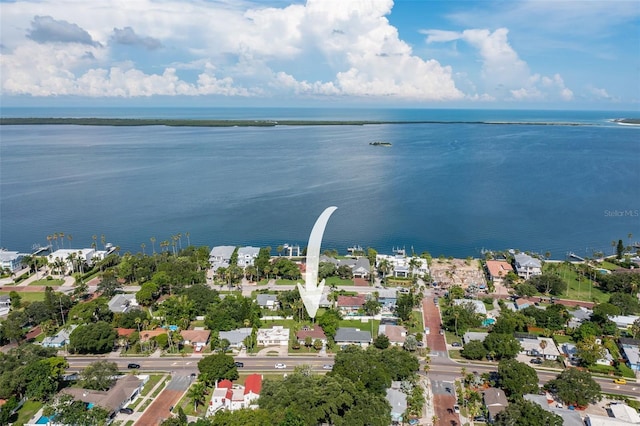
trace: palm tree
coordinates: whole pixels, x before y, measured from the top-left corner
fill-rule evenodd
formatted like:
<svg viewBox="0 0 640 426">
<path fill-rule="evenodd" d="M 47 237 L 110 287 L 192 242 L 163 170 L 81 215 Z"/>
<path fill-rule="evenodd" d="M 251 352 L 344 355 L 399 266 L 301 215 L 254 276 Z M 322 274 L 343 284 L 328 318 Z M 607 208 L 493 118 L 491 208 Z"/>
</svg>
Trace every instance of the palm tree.
<svg viewBox="0 0 640 426">
<path fill-rule="evenodd" d="M 69 235 L 68 233 L 67 238 L 69 241 L 69 248 L 71 248 L 73 237 L 70 233 Z"/>
<path fill-rule="evenodd" d="M 60 232 L 58 235 L 58 237 L 61 241 L 61 245 L 64 250 L 64 240 L 65 234 L 64 232 Z"/>
<path fill-rule="evenodd" d="M 187 239 L 187 245 L 190 246 L 191 246 L 190 241 L 190 234 L 189 232 L 185 232 L 185 235 Z"/>
<path fill-rule="evenodd" d="M 196 411 L 198 405 L 204 403 L 206 392 L 205 386 L 203 382 L 195 382 L 189 389 L 187 396 L 193 400 L 194 404 L 194 411 Z"/>
<path fill-rule="evenodd" d="M 141 243 L 141 247 L 143 256 L 147 254 L 145 254 L 145 250 L 146 244 L 145 243 Z"/>
<path fill-rule="evenodd" d="M 545 340 L 541 340 L 539 344 L 539 345 L 543 352 L 543 356 L 544 358 L 544 353 L 545 349 L 547 346 L 547 341 Z"/>
<path fill-rule="evenodd" d="M 155 256 L 155 247 L 156 239 L 155 237 L 151 237 L 150 240 L 152 244 L 153 255 L 154 254 Z"/>
</svg>

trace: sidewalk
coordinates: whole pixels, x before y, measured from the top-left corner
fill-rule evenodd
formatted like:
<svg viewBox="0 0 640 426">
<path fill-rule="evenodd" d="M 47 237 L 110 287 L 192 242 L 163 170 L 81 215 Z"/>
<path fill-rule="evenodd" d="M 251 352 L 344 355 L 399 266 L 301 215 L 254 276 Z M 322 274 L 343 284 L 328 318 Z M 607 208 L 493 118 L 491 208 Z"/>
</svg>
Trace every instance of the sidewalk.
<svg viewBox="0 0 640 426">
<path fill-rule="evenodd" d="M 165 374 L 155 386 L 148 392 L 146 396 L 139 397 L 140 401 L 136 401 L 137 403 L 134 413 L 130 415 L 119 413 L 116 416 L 114 420 L 121 420 L 124 422 L 132 420 L 134 421 L 134 423 L 138 421 L 142 415 L 143 415 L 144 411 L 137 411 L 142 407 L 143 407 L 148 399 L 153 399 L 152 394 L 161 386 L 165 386 L 166 382 L 167 384 L 166 378 L 171 376 L 166 374 Z"/>
</svg>

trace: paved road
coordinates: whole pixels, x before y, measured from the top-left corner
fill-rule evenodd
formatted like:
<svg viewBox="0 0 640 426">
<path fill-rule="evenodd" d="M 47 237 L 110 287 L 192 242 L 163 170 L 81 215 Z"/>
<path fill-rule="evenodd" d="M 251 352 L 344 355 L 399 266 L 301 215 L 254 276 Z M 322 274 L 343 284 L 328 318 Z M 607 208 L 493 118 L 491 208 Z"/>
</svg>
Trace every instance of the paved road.
<svg viewBox="0 0 640 426">
<path fill-rule="evenodd" d="M 191 383 L 191 376 L 175 375 L 164 390 L 154 399 L 153 403 L 146 409 L 141 417 L 136 421 L 135 425 L 144 426 L 160 424 L 165 419 L 171 416 L 171 409 L 177 404 L 184 393 L 189 387 Z"/>
</svg>

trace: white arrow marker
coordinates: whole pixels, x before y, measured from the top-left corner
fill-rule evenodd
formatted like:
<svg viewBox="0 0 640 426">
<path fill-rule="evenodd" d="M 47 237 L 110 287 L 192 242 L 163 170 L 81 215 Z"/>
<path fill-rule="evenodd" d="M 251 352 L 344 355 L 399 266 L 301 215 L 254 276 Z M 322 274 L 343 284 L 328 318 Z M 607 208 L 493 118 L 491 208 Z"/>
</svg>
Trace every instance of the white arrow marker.
<svg viewBox="0 0 640 426">
<path fill-rule="evenodd" d="M 329 218 L 333 212 L 338 208 L 333 206 L 325 209 L 315 223 L 310 235 L 309 242 L 307 247 L 305 284 L 304 288 L 299 282 L 297 285 L 303 302 L 308 314 L 311 318 L 315 318 L 322 296 L 325 280 L 318 285 L 317 281 L 318 279 L 319 259 L 321 243 L 324 231 Z"/>
</svg>

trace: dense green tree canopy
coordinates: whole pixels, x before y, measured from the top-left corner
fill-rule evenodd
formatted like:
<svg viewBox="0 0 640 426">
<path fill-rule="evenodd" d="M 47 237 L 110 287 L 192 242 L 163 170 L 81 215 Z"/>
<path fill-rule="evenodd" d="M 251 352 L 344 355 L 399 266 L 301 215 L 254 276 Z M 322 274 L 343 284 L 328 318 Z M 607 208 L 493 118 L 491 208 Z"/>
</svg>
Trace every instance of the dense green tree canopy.
<svg viewBox="0 0 640 426">
<path fill-rule="evenodd" d="M 109 417 L 109 412 L 96 404 L 90 410 L 85 403 L 80 401 L 75 400 L 69 395 L 63 395 L 45 407 L 43 412 L 46 417 L 55 417 L 57 422 L 61 424 L 65 424 L 77 426 L 99 426 L 106 425 Z"/>
<path fill-rule="evenodd" d="M 200 372 L 199 379 L 209 385 L 211 385 L 218 381 L 223 379 L 234 380 L 239 377 L 237 369 L 233 357 L 230 356 L 223 353 L 203 357 L 198 363 L 198 368 Z"/>
<path fill-rule="evenodd" d="M 563 418 L 544 409 L 535 403 L 523 399 L 509 404 L 506 409 L 499 413 L 496 417 L 494 425 L 499 426 L 563 426 Z"/>
<path fill-rule="evenodd" d="M 527 316 L 535 319 L 535 326 L 542 328 L 547 328 L 551 330 L 560 330 L 564 328 L 569 318 L 569 314 L 565 306 L 560 304 L 553 304 L 544 309 L 539 309 L 534 306 L 530 306 L 521 311 Z"/>
<path fill-rule="evenodd" d="M 567 289 L 567 285 L 565 281 L 555 274 L 543 273 L 543 274 L 534 276 L 529 279 L 528 283 L 535 287 L 540 293 L 555 295 L 560 295 L 564 293 Z"/>
<path fill-rule="evenodd" d="M 620 308 L 621 314 L 624 315 L 630 315 L 638 313 L 640 310 L 640 303 L 636 295 L 625 293 L 621 293 L 617 292 L 610 295 L 609 303 Z"/>
<path fill-rule="evenodd" d="M 516 397 L 520 397 L 524 394 L 529 393 L 537 393 L 539 389 L 538 385 L 539 381 L 536 371 L 529 366 L 514 359 L 506 359 L 500 361 L 498 367 L 499 385 L 507 394 L 512 400 Z"/>
<path fill-rule="evenodd" d="M 546 384 L 544 387 L 557 396 L 563 402 L 567 405 L 571 405 L 584 407 L 591 403 L 601 399 L 601 388 L 599 384 L 593 380 L 590 373 L 586 371 L 582 371 L 575 368 L 569 368 L 562 371 L 560 375 Z"/>
<path fill-rule="evenodd" d="M 522 349 L 520 343 L 513 335 L 494 333 L 492 332 L 485 338 L 484 343 L 486 350 L 498 359 L 510 359 L 515 357 Z"/>
<path fill-rule="evenodd" d="M 0 398 L 8 399 L 12 396 L 16 396 L 18 400 L 24 396 L 29 396 L 35 399 L 46 399 L 55 393 L 61 378 L 61 374 L 68 365 L 64 359 L 56 356 L 56 350 L 51 348 L 44 348 L 38 345 L 24 344 L 11 350 L 7 354 L 0 352 Z"/>
<path fill-rule="evenodd" d="M 484 345 L 483 341 L 477 340 L 472 340 L 464 345 L 464 347 L 461 352 L 462 356 L 467 359 L 478 360 L 484 359 L 488 353 L 488 352 Z"/>
<path fill-rule="evenodd" d="M 187 287 L 182 290 L 182 294 L 194 303 L 193 308 L 196 315 L 205 315 L 208 307 L 212 304 L 218 303 L 220 299 L 218 291 L 211 288 L 205 284 L 197 284 Z"/>
<path fill-rule="evenodd" d="M 469 328 L 479 327 L 482 323 L 482 319 L 480 315 L 475 312 L 475 306 L 471 303 L 463 303 L 458 305 L 450 305 L 445 308 L 442 315 L 444 328 L 448 331 L 456 333 L 458 336 L 462 336 Z"/>
<path fill-rule="evenodd" d="M 229 295 L 217 303 L 212 305 L 208 308 L 205 323 L 212 332 L 233 330 L 234 329 L 245 326 L 245 320 L 248 320 L 251 327 L 255 326 L 259 327 L 261 325 L 260 318 L 261 312 L 259 306 L 251 299 L 246 297 L 235 295 Z"/>
<path fill-rule="evenodd" d="M 96 361 L 90 364 L 80 372 L 80 382 L 81 386 L 87 389 L 99 390 L 100 391 L 108 390 L 113 384 L 115 380 L 115 377 L 118 373 L 118 368 L 116 364 L 117 363 L 100 360 L 101 361 Z"/>
<path fill-rule="evenodd" d="M 330 339 L 334 339 L 340 321 L 342 317 L 340 312 L 334 309 L 330 308 L 317 318 L 317 323 L 321 326 L 325 333 Z"/>
<path fill-rule="evenodd" d="M 70 339 L 69 350 L 73 352 L 84 354 L 100 354 L 110 352 L 113 348 L 117 333 L 109 323 L 101 321 L 98 322 L 79 326 L 71 332 Z"/>
<path fill-rule="evenodd" d="M 95 299 L 87 302 L 77 304 L 70 309 L 68 316 L 69 321 L 78 324 L 85 324 L 100 321 L 111 322 L 114 314 L 109 310 L 107 298 L 99 297 Z"/>
<path fill-rule="evenodd" d="M 384 426 L 390 424 L 390 407 L 382 395 L 372 393 L 359 387 L 354 383 L 340 375 L 310 376 L 294 373 L 279 381 L 266 380 L 263 385 L 259 405 L 261 409 L 274 412 L 284 412 L 288 409 L 296 419 L 302 419 L 305 425 L 315 425 L 325 423 L 341 426 L 377 425 Z"/>
</svg>

